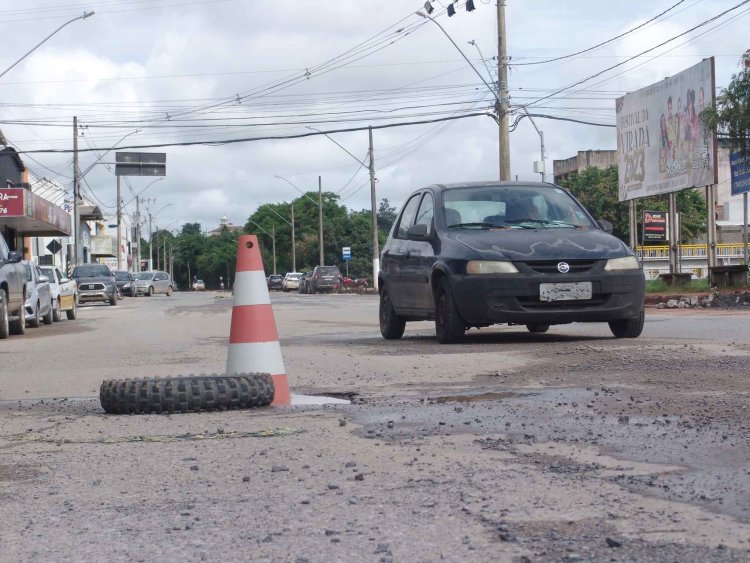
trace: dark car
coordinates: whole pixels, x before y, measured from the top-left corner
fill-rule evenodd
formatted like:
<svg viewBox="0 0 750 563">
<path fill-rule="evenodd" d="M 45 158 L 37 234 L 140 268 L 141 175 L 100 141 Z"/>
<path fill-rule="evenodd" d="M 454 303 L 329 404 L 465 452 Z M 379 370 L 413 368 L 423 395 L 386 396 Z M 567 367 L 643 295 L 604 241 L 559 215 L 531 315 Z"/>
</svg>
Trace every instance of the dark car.
<svg viewBox="0 0 750 563">
<path fill-rule="evenodd" d="M 310 293 L 317 293 L 325 291 L 332 292 L 337 291 L 342 287 L 343 281 L 343 277 L 337 266 L 315 266 L 309 282 Z"/>
<path fill-rule="evenodd" d="M 402 208 L 381 254 L 381 270 L 379 274 L 381 334 L 387 339 L 401 338 L 407 321 L 434 319 L 438 339 L 442 344 L 460 341 L 467 328 L 503 323 L 525 325 L 530 332 L 545 332 L 550 325 L 577 322 L 607 322 L 615 337 L 638 337 L 643 329 L 645 278 L 635 255 L 623 242 L 610 234 L 612 227 L 607 221 L 597 222 L 566 189 L 553 185 L 528 182 L 489 182 L 429 186 L 413 193 Z"/>
<path fill-rule="evenodd" d="M 313 271 L 308 271 L 303 273 L 303 275 L 299 282 L 298 293 L 305 294 L 310 293 L 310 282 L 312 275 Z"/>
<path fill-rule="evenodd" d="M 283 285 L 284 275 L 271 274 L 268 279 L 268 289 L 271 290 L 279 290 L 279 291 L 283 290 Z"/>
<path fill-rule="evenodd" d="M 92 301 L 100 301 L 107 302 L 111 305 L 117 305 L 116 284 L 114 276 L 109 267 L 103 264 L 84 264 L 76 266 L 73 270 L 72 276 L 76 281 L 78 285 L 78 299 L 79 303 L 84 303 Z"/>
<path fill-rule="evenodd" d="M 114 271 L 115 281 L 117 286 L 122 294 L 123 295 L 127 295 L 133 297 L 137 297 L 138 293 L 136 287 L 134 274 L 126 271 Z"/>
</svg>

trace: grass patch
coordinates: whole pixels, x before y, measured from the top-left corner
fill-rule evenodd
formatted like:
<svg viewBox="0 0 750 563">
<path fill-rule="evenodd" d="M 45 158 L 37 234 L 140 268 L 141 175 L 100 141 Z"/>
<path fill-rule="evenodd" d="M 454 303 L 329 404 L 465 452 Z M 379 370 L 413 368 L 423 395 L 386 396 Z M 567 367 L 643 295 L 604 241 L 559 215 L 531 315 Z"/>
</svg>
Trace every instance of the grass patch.
<svg viewBox="0 0 750 563">
<path fill-rule="evenodd" d="M 708 279 L 703 279 L 691 280 L 689 285 L 683 286 L 671 286 L 661 279 L 646 280 L 646 294 L 674 293 L 703 292 L 708 292 L 710 288 Z"/>
</svg>

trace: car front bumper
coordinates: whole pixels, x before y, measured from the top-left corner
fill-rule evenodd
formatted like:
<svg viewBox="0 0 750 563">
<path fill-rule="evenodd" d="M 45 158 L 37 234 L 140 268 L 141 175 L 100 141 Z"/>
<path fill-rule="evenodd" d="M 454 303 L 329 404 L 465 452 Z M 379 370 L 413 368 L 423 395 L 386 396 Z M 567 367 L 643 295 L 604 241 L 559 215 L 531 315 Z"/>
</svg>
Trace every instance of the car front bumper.
<svg viewBox="0 0 750 563">
<path fill-rule="evenodd" d="M 78 298 L 78 302 L 81 303 L 101 301 L 104 302 L 109 302 L 112 298 L 113 292 L 111 291 L 107 292 L 106 290 L 79 290 Z"/>
</svg>

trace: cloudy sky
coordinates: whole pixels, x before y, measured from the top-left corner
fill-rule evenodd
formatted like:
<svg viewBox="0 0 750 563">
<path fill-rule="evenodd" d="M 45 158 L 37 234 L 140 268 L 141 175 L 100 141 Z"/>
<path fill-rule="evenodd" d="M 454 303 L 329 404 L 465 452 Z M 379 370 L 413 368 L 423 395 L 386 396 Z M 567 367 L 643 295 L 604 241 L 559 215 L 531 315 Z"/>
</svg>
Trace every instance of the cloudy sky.
<svg viewBox="0 0 750 563">
<path fill-rule="evenodd" d="M 106 148 L 187 143 L 205 143 L 133 150 L 167 153 L 168 177 L 142 191 L 159 227 L 174 229 L 189 221 L 211 229 L 225 213 L 234 224 L 242 224 L 261 204 L 292 200 L 300 190 L 317 190 L 319 175 L 326 191 L 336 192 L 347 207 L 357 210 L 371 205 L 367 169 L 326 137 L 227 143 L 232 140 L 293 136 L 312 132 L 307 126 L 326 131 L 439 119 L 492 110 L 494 97 L 438 27 L 413 13 L 423 5 L 419 0 L 328 0 L 324 2 L 293 0 L 104 0 L 85 3 L 26 0 L 0 13 L 5 42 L 0 57 L 0 73 L 60 25 L 88 10 L 96 15 L 71 23 L 0 79 L 0 128 L 34 173 L 60 183 L 71 194 L 73 156 L 69 152 L 73 144 L 73 116 L 79 116 L 79 149 L 99 149 L 81 154 L 81 169 L 86 170 Z M 635 0 L 620 2 L 539 0 L 533 3 L 507 0 L 507 43 L 512 65 L 509 76 L 513 123 L 524 104 L 539 114 L 614 125 L 614 98 L 685 69 L 710 55 L 716 58 L 716 84 L 721 89 L 738 69 L 739 56 L 749 47 L 750 2 L 735 0 Z M 497 179 L 498 128 L 490 117 L 481 116 L 443 122 L 374 130 L 377 195 L 399 206 L 413 189 L 434 182 Z M 497 79 L 497 32 L 495 0 L 475 0 L 476 9 L 468 13 L 460 0 L 454 17 L 444 15 L 448 0 L 438 0 L 433 14 L 489 83 Z M 540 118 L 536 122 L 543 131 L 549 160 L 571 157 L 579 150 L 616 148 L 615 129 Z M 510 133 L 512 174 L 520 179 L 538 179 L 532 163 L 540 158 L 539 137 L 526 118 Z M 86 175 L 83 191 L 110 215 L 115 210 L 115 179 L 109 153 Z M 368 134 L 364 131 L 331 134 L 336 141 L 360 160 L 367 158 Z M 122 190 L 129 214 L 136 209 L 132 194 L 140 192 L 154 179 L 133 177 Z M 587 53 L 544 64 L 528 64 L 576 53 L 642 25 L 663 12 L 667 13 L 637 30 Z M 624 62 L 738 5 L 733 11 L 632 61 Z M 538 99 L 625 61 L 619 66 L 547 100 Z"/>
</svg>

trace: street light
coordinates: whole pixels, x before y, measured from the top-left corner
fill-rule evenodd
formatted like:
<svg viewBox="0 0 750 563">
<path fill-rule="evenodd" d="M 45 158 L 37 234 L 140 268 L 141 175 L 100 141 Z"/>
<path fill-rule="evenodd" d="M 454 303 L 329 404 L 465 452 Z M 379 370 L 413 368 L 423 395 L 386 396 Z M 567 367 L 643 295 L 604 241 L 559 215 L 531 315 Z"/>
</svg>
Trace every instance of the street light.
<svg viewBox="0 0 750 563">
<path fill-rule="evenodd" d="M 292 250 L 292 271 L 296 273 L 296 253 L 295 244 L 296 246 L 295 238 L 294 215 L 294 208 L 292 203 L 291 206 L 291 222 L 282 216 L 269 206 L 269 204 L 264 204 L 259 207 L 259 209 L 262 207 L 267 207 L 272 213 L 278 217 L 287 224 L 291 226 Z"/>
<path fill-rule="evenodd" d="M 152 222 L 153 218 L 157 216 L 160 212 L 172 205 L 172 203 L 169 203 L 164 206 L 158 211 L 152 214 L 149 210 L 149 265 L 149 270 L 153 270 L 153 241 Z M 158 248 L 156 252 L 158 253 Z M 158 254 L 157 258 L 158 260 Z"/>
<path fill-rule="evenodd" d="M 323 228 L 323 218 L 322 195 L 322 183 L 320 175 L 319 178 L 318 202 L 316 202 L 305 192 L 304 192 L 294 184 L 286 178 L 275 174 L 276 178 L 284 180 L 313 203 L 318 206 L 319 210 L 319 262 L 322 267 L 324 264 L 324 251 Z M 297 271 L 295 267 L 293 271 Z"/>
<path fill-rule="evenodd" d="M 3 76 L 28 56 L 53 36 L 65 27 L 71 23 L 80 19 L 85 19 L 93 15 L 96 12 L 92 11 L 90 12 L 86 12 L 81 16 L 76 17 L 70 20 L 63 24 L 46 37 L 40 42 L 20 58 L 4 71 L 0 75 L 0 79 Z"/>
<path fill-rule="evenodd" d="M 272 222 L 272 233 L 268 233 L 263 227 L 254 221 L 248 218 L 248 221 L 260 229 L 264 233 L 272 238 L 272 244 L 273 266 L 273 274 L 275 275 L 277 272 L 276 264 L 277 266 L 276 255 L 275 227 L 275 222 Z"/>
</svg>

